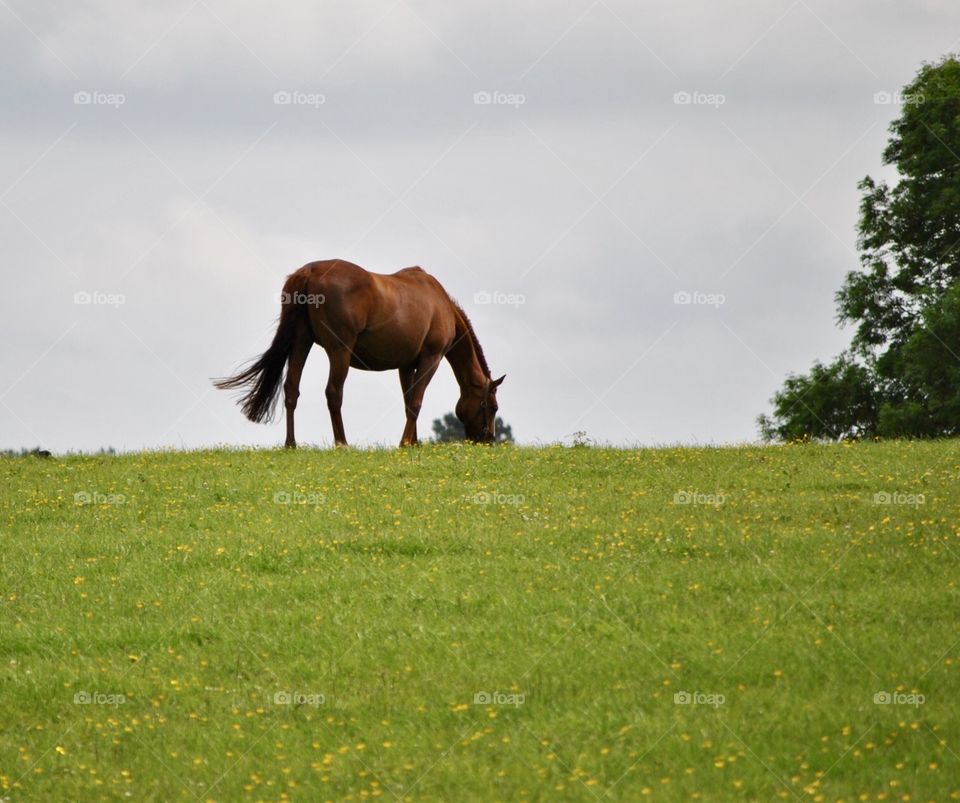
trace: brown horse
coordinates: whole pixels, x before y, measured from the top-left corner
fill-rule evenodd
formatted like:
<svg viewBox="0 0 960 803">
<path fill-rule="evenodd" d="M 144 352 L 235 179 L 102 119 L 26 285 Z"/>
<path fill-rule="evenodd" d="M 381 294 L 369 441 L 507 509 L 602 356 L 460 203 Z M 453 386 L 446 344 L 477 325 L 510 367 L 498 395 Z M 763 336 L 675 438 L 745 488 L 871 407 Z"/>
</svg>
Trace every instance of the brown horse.
<svg viewBox="0 0 960 803">
<path fill-rule="evenodd" d="M 346 446 L 341 410 L 344 383 L 350 367 L 371 371 L 398 370 L 406 409 L 406 423 L 400 446 L 418 443 L 416 425 L 425 390 L 444 356 L 449 362 L 461 390 L 455 412 L 471 441 L 488 443 L 495 441 L 496 391 L 505 376 L 493 381 L 477 337 L 467 316 L 435 278 L 416 266 L 387 275 L 373 273 L 340 259 L 309 263 L 289 276 L 284 284 L 278 328 L 269 349 L 246 369 L 232 377 L 214 382 L 221 389 L 250 388 L 239 401 L 245 416 L 256 423 L 271 419 L 286 362 L 287 372 L 283 385 L 286 411 L 286 447 L 295 449 L 294 416 L 302 371 L 312 345 L 316 342 L 327 352 L 330 366 L 326 394 L 336 446 Z"/>
</svg>

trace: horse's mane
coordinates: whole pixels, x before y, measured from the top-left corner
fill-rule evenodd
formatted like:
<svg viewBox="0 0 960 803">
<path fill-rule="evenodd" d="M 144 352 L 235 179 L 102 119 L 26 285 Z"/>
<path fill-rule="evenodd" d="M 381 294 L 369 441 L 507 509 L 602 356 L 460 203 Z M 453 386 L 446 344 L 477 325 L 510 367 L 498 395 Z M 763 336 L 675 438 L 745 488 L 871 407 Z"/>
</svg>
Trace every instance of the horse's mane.
<svg viewBox="0 0 960 803">
<path fill-rule="evenodd" d="M 490 371 L 484 354 L 471 322 L 459 303 L 450 296 L 450 300 L 455 310 L 462 319 L 473 346 L 477 358 L 485 376 L 490 378 Z"/>
</svg>

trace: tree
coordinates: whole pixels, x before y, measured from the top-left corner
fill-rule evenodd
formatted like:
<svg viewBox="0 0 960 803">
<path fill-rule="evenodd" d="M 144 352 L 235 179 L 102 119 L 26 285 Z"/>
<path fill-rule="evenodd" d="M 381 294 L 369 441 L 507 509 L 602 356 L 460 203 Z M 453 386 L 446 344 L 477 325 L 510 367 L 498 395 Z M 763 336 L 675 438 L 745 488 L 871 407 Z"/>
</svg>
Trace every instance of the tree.
<svg viewBox="0 0 960 803">
<path fill-rule="evenodd" d="M 842 355 L 828 366 L 816 361 L 808 375 L 791 375 L 775 397 L 773 420 L 763 415 L 758 420 L 762 437 L 766 440 L 795 440 L 810 437 L 825 437 L 850 438 L 864 435 L 872 432 L 877 416 L 877 400 L 869 370 L 856 362 L 848 355 Z"/>
<path fill-rule="evenodd" d="M 434 434 L 433 442 L 440 443 L 464 441 L 465 437 L 465 430 L 463 425 L 453 412 L 444 415 L 442 419 L 434 419 L 432 426 Z M 497 415 L 495 421 L 496 443 L 513 442 L 512 428 Z"/>
<path fill-rule="evenodd" d="M 836 297 L 839 322 L 857 324 L 851 348 L 827 366 L 817 361 L 807 375 L 791 375 L 773 398 L 773 418 L 761 416 L 758 420 L 764 438 L 887 436 L 925 437 L 960 434 L 960 214 L 960 61 L 952 54 L 935 64 L 925 64 L 901 94 L 902 113 L 890 126 L 890 138 L 883 154 L 883 163 L 895 167 L 899 177 L 894 185 L 867 177 L 860 182 L 861 199 L 858 238 L 861 268 L 849 273 Z"/>
</svg>

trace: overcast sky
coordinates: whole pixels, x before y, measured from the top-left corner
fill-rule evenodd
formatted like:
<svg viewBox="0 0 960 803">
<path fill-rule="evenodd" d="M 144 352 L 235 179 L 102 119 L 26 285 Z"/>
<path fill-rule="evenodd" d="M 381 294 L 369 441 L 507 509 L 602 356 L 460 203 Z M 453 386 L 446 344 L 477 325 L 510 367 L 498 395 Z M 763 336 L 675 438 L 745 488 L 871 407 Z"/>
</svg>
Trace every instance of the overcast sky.
<svg viewBox="0 0 960 803">
<path fill-rule="evenodd" d="M 339 256 L 381 273 L 417 264 L 434 274 L 470 313 L 494 374 L 508 374 L 499 396 L 502 414 L 522 443 L 569 442 L 574 432 L 616 444 L 729 443 L 756 439 L 755 419 L 787 374 L 844 349 L 850 335 L 836 327 L 833 295 L 856 266 L 857 183 L 864 175 L 887 176 L 879 161 L 899 91 L 922 64 L 960 46 L 960 8 L 954 0 L 911 1 L 741 0 L 737 2 L 442 2 L 431 0 L 257 3 L 193 0 L 141 5 L 109 0 L 1 0 L 0 33 L 2 291 L 0 301 L 0 448 L 43 446 L 56 451 L 282 443 L 284 425 L 247 423 L 229 395 L 209 384 L 268 347 L 284 276 L 306 262 Z M 348 440 L 355 444 L 397 443 L 405 422 L 397 374 L 350 371 L 343 413 Z M 332 443 L 324 396 L 327 356 L 315 348 L 307 363 L 297 415 L 301 443 Z M 458 388 L 445 364 L 427 391 L 419 432 L 454 406 Z"/>
</svg>

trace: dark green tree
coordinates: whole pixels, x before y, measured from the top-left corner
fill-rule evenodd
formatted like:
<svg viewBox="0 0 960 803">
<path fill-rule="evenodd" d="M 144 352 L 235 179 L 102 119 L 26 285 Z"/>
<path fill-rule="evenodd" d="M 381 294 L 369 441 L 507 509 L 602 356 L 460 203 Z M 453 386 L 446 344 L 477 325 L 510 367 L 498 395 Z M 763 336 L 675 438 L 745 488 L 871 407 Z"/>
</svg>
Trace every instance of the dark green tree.
<svg viewBox="0 0 960 803">
<path fill-rule="evenodd" d="M 791 376 L 773 398 L 773 416 L 758 418 L 762 435 L 769 439 L 875 436 L 936 436 L 960 434 L 960 208 L 960 60 L 950 54 L 937 63 L 925 65 L 901 94 L 902 114 L 890 125 L 890 138 L 883 154 L 883 163 L 895 167 L 899 178 L 893 185 L 867 177 L 860 182 L 861 199 L 858 229 L 861 269 L 850 272 L 837 296 L 839 322 L 856 324 L 851 348 L 829 365 L 815 363 L 809 374 Z"/>
<path fill-rule="evenodd" d="M 828 365 L 816 361 L 807 375 L 790 375 L 774 400 L 774 419 L 760 416 L 759 423 L 762 437 L 767 440 L 795 440 L 812 437 L 852 438 L 871 433 L 876 425 L 878 403 L 869 369 L 855 362 L 849 355 L 842 355 Z"/>
<path fill-rule="evenodd" d="M 465 437 L 465 430 L 462 424 L 453 412 L 444 415 L 443 419 L 434 419 L 432 426 L 434 436 L 432 441 L 440 443 L 463 441 Z M 496 443 L 513 442 L 512 427 L 503 421 L 501 417 L 497 416 L 495 421 Z"/>
</svg>

